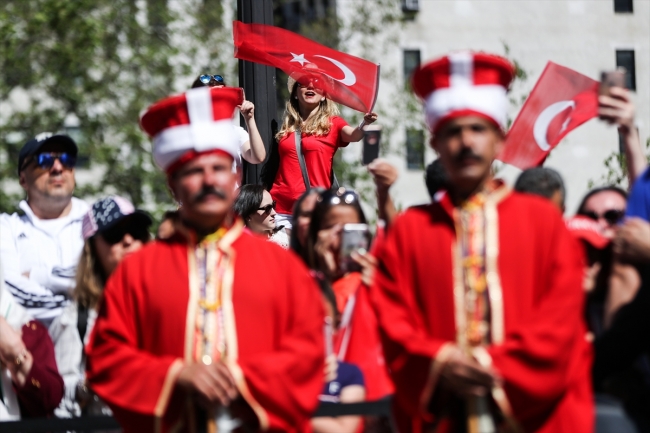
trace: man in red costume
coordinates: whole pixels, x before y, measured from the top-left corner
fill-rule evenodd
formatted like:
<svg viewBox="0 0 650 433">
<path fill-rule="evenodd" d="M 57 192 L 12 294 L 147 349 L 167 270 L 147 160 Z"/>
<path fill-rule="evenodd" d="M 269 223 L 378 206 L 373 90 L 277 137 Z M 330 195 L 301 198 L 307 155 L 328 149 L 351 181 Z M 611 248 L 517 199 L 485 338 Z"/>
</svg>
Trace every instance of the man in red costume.
<svg viewBox="0 0 650 433">
<path fill-rule="evenodd" d="M 503 146 L 508 88 L 514 76 L 514 68 L 506 59 L 482 53 L 458 52 L 424 65 L 413 74 L 413 91 L 424 100 L 427 122 L 432 133 L 432 147 L 437 151 L 449 177 L 449 189 L 430 205 L 410 209 L 396 220 L 378 254 L 379 269 L 372 295 L 378 317 L 387 362 L 396 386 L 395 413 L 401 432 L 476 432 L 519 431 L 552 433 L 593 431 L 594 412 L 590 384 L 591 351 L 583 324 L 582 258 L 577 243 L 568 232 L 558 210 L 542 198 L 515 193 L 491 176 L 491 164 Z"/>
<path fill-rule="evenodd" d="M 187 432 L 276 431 L 303 431 L 316 407 L 322 386 L 324 361 L 323 327 L 324 319 L 320 292 L 299 259 L 274 244 L 243 232 L 243 223 L 232 214 L 233 192 L 238 175 L 230 170 L 239 145 L 231 120 L 235 106 L 242 101 L 241 89 L 202 87 L 161 101 L 151 106 L 141 119 L 142 128 L 152 136 L 155 162 L 167 172 L 169 185 L 180 206 L 180 224 L 170 239 L 153 243 L 124 260 L 107 283 L 104 298 L 87 351 L 87 376 L 91 387 L 111 408 L 126 432 L 181 431 Z"/>
</svg>

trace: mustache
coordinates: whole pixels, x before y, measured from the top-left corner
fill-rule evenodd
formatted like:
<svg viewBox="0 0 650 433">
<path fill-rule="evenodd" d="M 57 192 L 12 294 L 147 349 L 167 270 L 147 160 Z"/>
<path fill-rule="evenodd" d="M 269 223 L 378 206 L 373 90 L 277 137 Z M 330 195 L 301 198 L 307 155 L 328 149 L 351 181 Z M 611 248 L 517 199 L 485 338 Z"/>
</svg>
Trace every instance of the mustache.
<svg viewBox="0 0 650 433">
<path fill-rule="evenodd" d="M 196 195 L 191 198 L 191 203 L 197 203 L 202 201 L 206 198 L 211 195 L 224 200 L 228 197 L 225 191 L 214 187 L 210 187 L 206 186 L 201 189 Z"/>
<path fill-rule="evenodd" d="M 459 163 L 463 160 L 468 158 L 473 159 L 480 162 L 484 159 L 480 156 L 476 154 L 469 148 L 463 148 L 454 158 L 454 162 Z"/>
</svg>

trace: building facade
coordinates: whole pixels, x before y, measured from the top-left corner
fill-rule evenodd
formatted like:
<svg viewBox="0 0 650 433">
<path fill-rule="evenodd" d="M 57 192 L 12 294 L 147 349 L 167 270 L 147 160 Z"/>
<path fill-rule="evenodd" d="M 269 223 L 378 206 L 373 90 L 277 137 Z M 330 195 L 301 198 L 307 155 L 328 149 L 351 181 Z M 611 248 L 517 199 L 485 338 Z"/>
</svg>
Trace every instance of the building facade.
<svg viewBox="0 0 650 433">
<path fill-rule="evenodd" d="M 521 107 L 522 98 L 531 91 L 549 60 L 598 80 L 601 72 L 623 66 L 630 71 L 629 84 L 633 92 L 637 110 L 636 118 L 644 148 L 650 134 L 650 23 L 650 0 L 400 0 L 403 19 L 394 49 L 381 58 L 382 68 L 398 71 L 399 80 L 406 81 L 410 72 L 419 64 L 454 50 L 471 49 L 501 54 L 517 61 L 528 77 L 515 83 L 511 95 L 516 102 L 511 106 L 510 117 L 514 119 Z M 608 171 L 604 163 L 606 157 L 620 151 L 617 129 L 594 119 L 569 134 L 552 152 L 544 165 L 557 169 L 563 176 L 567 186 L 567 213 L 572 214 L 591 183 L 603 185 Z M 392 194 L 402 208 L 429 200 L 423 181 L 423 167 L 434 159 L 435 155 L 427 144 L 428 136 L 420 130 L 402 127 L 395 132 L 393 140 L 398 144 L 386 157 L 400 169 L 400 176 Z M 514 167 L 504 166 L 499 168 L 498 175 L 513 183 L 520 171 Z M 342 0 L 337 3 L 339 16 L 347 16 L 357 0 Z M 389 97 L 386 92 L 388 85 L 381 83 L 379 101 Z M 390 122 L 402 114 L 394 112 L 379 121 Z"/>
</svg>

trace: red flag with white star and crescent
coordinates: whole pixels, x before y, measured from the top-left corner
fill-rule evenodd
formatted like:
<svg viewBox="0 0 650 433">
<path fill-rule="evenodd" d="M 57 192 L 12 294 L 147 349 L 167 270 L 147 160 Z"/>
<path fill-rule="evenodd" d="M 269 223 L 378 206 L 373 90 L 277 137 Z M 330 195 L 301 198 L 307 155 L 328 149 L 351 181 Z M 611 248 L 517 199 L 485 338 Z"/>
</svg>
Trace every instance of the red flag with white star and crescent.
<svg viewBox="0 0 650 433">
<path fill-rule="evenodd" d="M 246 24 L 236 20 L 233 24 L 233 33 L 236 58 L 278 68 L 282 70 L 298 82 L 304 84 L 315 81 L 318 87 L 325 91 L 327 97 L 336 102 L 364 113 L 370 112 L 376 100 L 379 83 L 379 65 L 363 59 L 327 47 L 295 33 L 273 26 L 258 24 Z"/>
<path fill-rule="evenodd" d="M 549 61 L 531 92 L 507 135 L 504 148 L 497 159 L 524 170 L 542 164 L 552 149 L 571 131 L 597 115 L 598 111 L 598 82 L 588 77 L 570 69 Z"/>
</svg>

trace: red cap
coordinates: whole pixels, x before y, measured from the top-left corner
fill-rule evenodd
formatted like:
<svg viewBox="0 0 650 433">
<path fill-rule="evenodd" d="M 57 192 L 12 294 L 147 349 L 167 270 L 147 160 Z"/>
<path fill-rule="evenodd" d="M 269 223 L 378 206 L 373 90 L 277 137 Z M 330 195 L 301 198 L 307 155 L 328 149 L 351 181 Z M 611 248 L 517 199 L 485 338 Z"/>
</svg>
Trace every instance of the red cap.
<svg viewBox="0 0 650 433">
<path fill-rule="evenodd" d="M 189 90 L 185 93 L 166 98 L 150 106 L 140 120 L 141 127 L 153 140 L 153 155 L 155 163 L 164 170 L 167 170 L 188 153 L 195 156 L 207 152 L 221 150 L 235 159 L 239 159 L 239 136 L 232 122 L 232 118 L 235 108 L 243 102 L 243 92 L 242 88 L 214 87 L 201 87 Z"/>
<path fill-rule="evenodd" d="M 574 236 L 587 242 L 594 247 L 598 249 L 602 249 L 609 245 L 610 240 L 602 236 L 598 223 L 592 219 L 579 215 L 567 220 L 566 223 L 568 229 Z"/>
<path fill-rule="evenodd" d="M 455 117 L 471 115 L 478 115 L 486 118 L 502 129 L 506 128 L 508 101 L 506 94 L 515 74 L 515 68 L 507 59 L 496 55 L 466 51 L 459 51 L 422 65 L 412 76 L 412 88 L 415 94 L 424 100 L 427 123 L 432 131 L 436 131 L 445 121 Z"/>
</svg>

